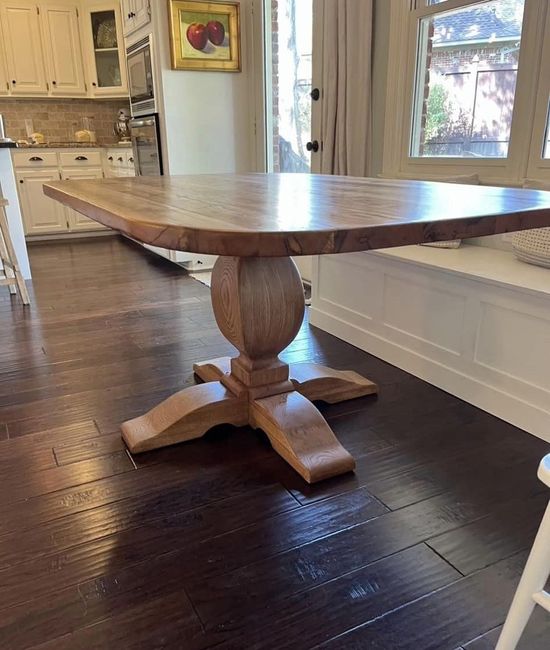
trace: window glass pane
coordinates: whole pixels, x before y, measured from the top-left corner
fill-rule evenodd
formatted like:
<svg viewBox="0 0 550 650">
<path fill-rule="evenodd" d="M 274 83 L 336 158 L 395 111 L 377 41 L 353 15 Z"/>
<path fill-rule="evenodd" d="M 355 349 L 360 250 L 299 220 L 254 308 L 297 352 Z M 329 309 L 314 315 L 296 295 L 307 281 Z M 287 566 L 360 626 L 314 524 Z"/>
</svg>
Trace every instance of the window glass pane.
<svg viewBox="0 0 550 650">
<path fill-rule="evenodd" d="M 548 159 L 550 158 L 550 108 L 549 113 L 547 120 L 547 124 L 545 134 L 545 138 L 543 150 L 543 158 Z"/>
<path fill-rule="evenodd" d="M 278 172 L 297 172 L 302 173 L 310 171 L 311 155 L 307 149 L 307 144 L 311 137 L 312 44 L 313 32 L 313 0 L 269 0 L 266 4 L 268 21 L 265 27 L 269 32 L 266 36 L 267 93 L 268 151 L 268 170 Z"/>
<path fill-rule="evenodd" d="M 423 157 L 446 156 L 473 157 L 507 157 L 514 101 L 523 18 L 524 0 L 492 0 L 461 9 L 437 14 L 420 20 L 415 103 L 413 121 L 411 155 Z"/>
</svg>

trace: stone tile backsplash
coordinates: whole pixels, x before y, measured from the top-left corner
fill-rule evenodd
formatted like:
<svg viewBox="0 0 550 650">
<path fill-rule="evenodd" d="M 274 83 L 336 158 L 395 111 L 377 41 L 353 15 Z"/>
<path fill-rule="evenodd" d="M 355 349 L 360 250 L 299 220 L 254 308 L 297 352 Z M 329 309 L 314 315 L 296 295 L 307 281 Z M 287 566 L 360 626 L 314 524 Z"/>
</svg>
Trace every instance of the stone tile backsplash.
<svg viewBox="0 0 550 650">
<path fill-rule="evenodd" d="M 113 133 L 113 127 L 118 111 L 122 108 L 129 109 L 129 103 L 123 99 L 111 100 L 69 99 L 49 99 L 45 100 L 35 99 L 0 99 L 0 112 L 4 117 L 6 135 L 14 140 L 27 139 L 25 119 L 33 119 L 33 131 L 43 133 L 47 142 L 64 142 L 72 140 L 76 122 L 76 130 L 82 129 L 82 117 L 93 117 L 97 140 L 98 144 L 112 144 L 117 142 L 117 138 Z"/>
</svg>

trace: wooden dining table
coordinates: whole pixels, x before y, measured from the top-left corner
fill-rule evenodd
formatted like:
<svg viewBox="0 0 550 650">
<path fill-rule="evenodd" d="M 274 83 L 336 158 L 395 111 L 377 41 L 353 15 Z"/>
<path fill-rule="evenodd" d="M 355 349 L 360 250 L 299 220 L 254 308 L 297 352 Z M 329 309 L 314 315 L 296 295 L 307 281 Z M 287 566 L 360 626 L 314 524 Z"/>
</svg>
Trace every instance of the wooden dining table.
<svg viewBox="0 0 550 650">
<path fill-rule="evenodd" d="M 355 461 L 338 440 L 313 401 L 337 402 L 377 393 L 376 383 L 352 371 L 335 370 L 312 363 L 285 364 L 278 356 L 297 336 L 305 310 L 303 285 L 292 256 L 347 253 L 453 239 L 468 238 L 550 226 L 550 192 L 532 190 L 413 181 L 298 174 L 228 174 L 76 180 L 45 183 L 44 193 L 77 211 L 136 240 L 164 248 L 219 256 L 213 269 L 211 299 L 218 328 L 239 352 L 236 357 L 207 360 L 194 366 L 195 374 L 204 382 L 179 391 L 143 415 L 121 424 L 123 438 L 133 454 L 201 437 L 214 425 L 227 424 L 263 429 L 275 450 L 308 482 L 315 482 L 354 470 Z"/>
</svg>

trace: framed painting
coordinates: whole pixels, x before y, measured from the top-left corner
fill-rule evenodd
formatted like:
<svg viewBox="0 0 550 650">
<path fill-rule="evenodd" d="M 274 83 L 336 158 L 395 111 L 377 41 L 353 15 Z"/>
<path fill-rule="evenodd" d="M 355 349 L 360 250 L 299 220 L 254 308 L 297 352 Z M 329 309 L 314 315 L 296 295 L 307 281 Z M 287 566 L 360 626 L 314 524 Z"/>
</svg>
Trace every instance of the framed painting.
<svg viewBox="0 0 550 650">
<path fill-rule="evenodd" d="M 239 3 L 208 2 L 193 0 L 169 0 L 172 68 L 178 70 L 197 70 L 228 71 L 239 72 L 241 68 Z"/>
</svg>

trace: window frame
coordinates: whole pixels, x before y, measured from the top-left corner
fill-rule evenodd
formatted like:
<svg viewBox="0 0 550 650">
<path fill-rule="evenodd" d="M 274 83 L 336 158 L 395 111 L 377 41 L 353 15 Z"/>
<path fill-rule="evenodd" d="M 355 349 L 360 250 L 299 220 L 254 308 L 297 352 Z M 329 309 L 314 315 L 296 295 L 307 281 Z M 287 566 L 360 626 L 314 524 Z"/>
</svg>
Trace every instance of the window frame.
<svg viewBox="0 0 550 650">
<path fill-rule="evenodd" d="M 507 158 L 413 157 L 410 153 L 412 140 L 413 118 L 416 109 L 417 71 L 420 19 L 477 4 L 484 4 L 488 0 L 448 0 L 430 6 L 427 0 L 391 0 L 389 50 L 383 175 L 404 178 L 434 178 L 454 175 L 478 173 L 481 181 L 485 183 L 521 185 L 525 177 L 550 179 L 550 160 L 543 160 L 541 148 L 538 160 L 534 154 L 537 139 L 546 129 L 546 115 L 540 117 L 548 108 L 550 93 L 550 61 L 542 61 L 543 49 L 550 60 L 550 13 L 547 0 L 525 0 L 524 17 L 515 97 L 508 153 Z M 545 70 L 549 82 L 540 87 L 541 65 Z"/>
</svg>

